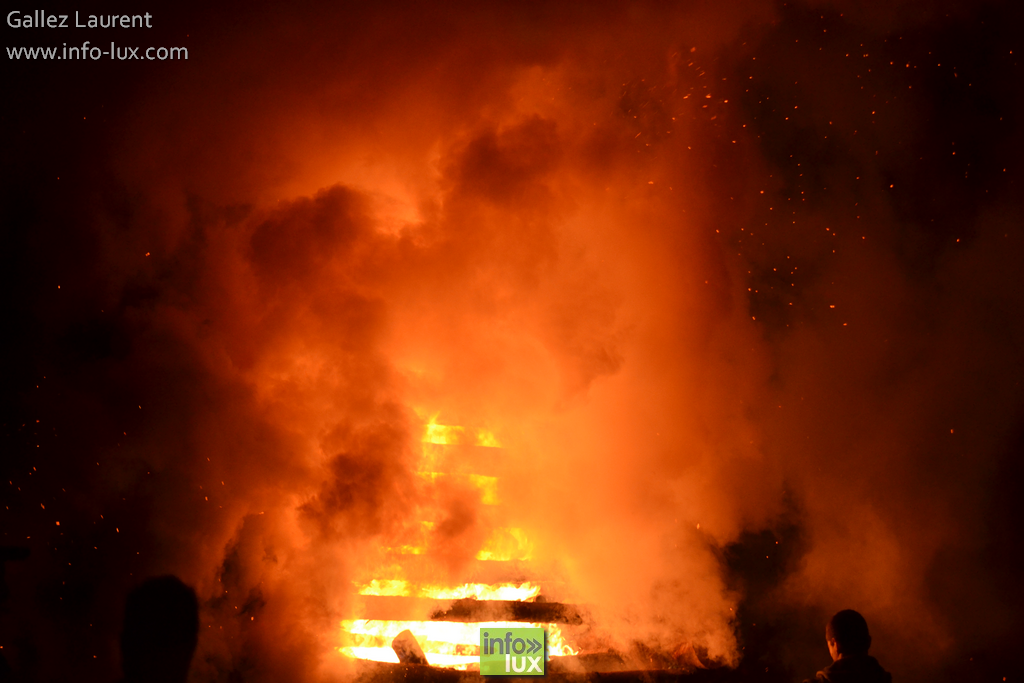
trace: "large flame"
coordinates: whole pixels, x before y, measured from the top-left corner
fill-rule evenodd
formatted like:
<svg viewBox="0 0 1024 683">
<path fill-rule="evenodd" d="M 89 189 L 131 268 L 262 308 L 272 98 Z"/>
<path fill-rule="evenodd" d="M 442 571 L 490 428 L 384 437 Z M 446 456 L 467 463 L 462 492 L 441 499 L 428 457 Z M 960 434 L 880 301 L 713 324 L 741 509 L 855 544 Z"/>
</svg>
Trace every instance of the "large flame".
<svg viewBox="0 0 1024 683">
<path fill-rule="evenodd" d="M 578 651 L 567 643 L 560 628 L 555 624 L 527 624 L 520 622 L 481 622 L 471 623 L 418 620 L 349 619 L 341 623 L 341 644 L 338 649 L 345 656 L 361 659 L 395 663 L 399 661 L 390 643 L 402 631 L 411 630 L 431 665 L 462 669 L 472 668 L 479 663 L 479 631 L 483 627 L 543 626 L 546 630 L 549 656 L 575 655 Z M 541 584 L 532 581 L 508 582 L 493 584 L 470 582 L 458 584 L 417 583 L 403 578 L 378 578 L 358 584 L 357 593 L 362 596 L 433 599 L 438 601 L 467 599 L 530 602 L 541 594 Z M 456 446 L 502 447 L 493 433 L 484 429 L 470 430 L 463 426 L 438 424 L 436 413 L 423 428 L 421 468 L 436 466 L 444 453 L 437 448 Z M 475 556 L 477 560 L 488 562 L 504 562 L 529 559 L 532 548 L 525 531 L 514 527 L 497 527 L 486 537 Z M 497 477 L 488 475 L 421 470 L 416 473 L 427 486 L 453 482 L 477 491 L 481 505 L 500 506 Z M 399 556 L 422 555 L 427 551 L 425 545 L 386 546 L 387 551 Z M 421 520 L 419 529 L 425 538 L 436 529 L 435 521 Z M 405 571 L 401 559 L 383 571 L 401 575 Z"/>
</svg>

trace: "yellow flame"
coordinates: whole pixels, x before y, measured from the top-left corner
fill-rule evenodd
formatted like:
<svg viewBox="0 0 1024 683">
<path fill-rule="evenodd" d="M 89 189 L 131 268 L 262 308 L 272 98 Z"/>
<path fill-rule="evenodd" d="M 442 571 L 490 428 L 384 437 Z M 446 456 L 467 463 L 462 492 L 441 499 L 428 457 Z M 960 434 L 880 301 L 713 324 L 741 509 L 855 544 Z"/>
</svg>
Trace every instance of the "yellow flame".
<svg viewBox="0 0 1024 683">
<path fill-rule="evenodd" d="M 481 495 L 481 502 L 485 505 L 500 505 L 498 494 L 498 481 L 497 477 L 473 474 L 461 474 L 437 472 L 417 472 L 417 475 L 434 483 L 443 479 L 465 482 L 478 489 Z"/>
<path fill-rule="evenodd" d="M 337 649 L 344 655 L 361 659 L 397 663 L 398 658 L 389 644 L 398 634 L 407 629 L 413 633 L 431 665 L 449 668 L 466 668 L 478 664 L 480 629 L 487 628 L 543 627 L 547 632 L 547 647 L 549 656 L 561 656 L 576 655 L 578 651 L 567 644 L 560 628 L 555 624 L 531 624 L 520 622 L 497 622 L 475 623 L 431 621 L 395 621 L 358 619 L 341 621 L 341 631 L 342 645 Z"/>
<path fill-rule="evenodd" d="M 411 595 L 411 590 L 409 582 L 404 580 L 394 580 L 388 579 L 384 580 L 374 579 L 359 588 L 358 595 L 381 596 L 407 596 Z"/>
<path fill-rule="evenodd" d="M 425 443 L 430 443 L 444 445 L 454 445 L 462 443 L 465 432 L 465 428 L 458 426 L 453 426 L 437 424 L 432 421 L 425 426 L 425 432 L 422 441 Z"/>
<path fill-rule="evenodd" d="M 509 527 L 494 529 L 491 533 L 476 556 L 477 560 L 495 561 L 530 560 L 532 556 L 533 545 L 528 539 L 524 531 L 519 528 Z"/>
<path fill-rule="evenodd" d="M 527 561 L 532 558 L 533 544 L 529 539 L 523 529 L 514 527 L 498 527 L 490 531 L 475 556 L 477 560 L 488 561 Z M 429 533 L 434 527 L 434 523 L 425 521 L 420 522 L 423 534 L 417 542 L 394 546 L 380 546 L 383 551 L 405 555 L 413 554 L 418 555 L 426 553 L 430 538 Z"/>
<path fill-rule="evenodd" d="M 477 434 L 477 441 L 476 445 L 484 447 L 501 448 L 501 445 L 493 433 L 487 430 L 480 429 Z"/>
<path fill-rule="evenodd" d="M 384 548 L 385 551 L 390 552 L 394 552 L 403 555 L 420 555 L 426 553 L 426 549 L 420 546 L 406 545 L 400 545 L 402 546 L 394 547 L 388 546 Z"/>
<path fill-rule="evenodd" d="M 539 594 L 541 589 L 539 585 L 532 582 L 495 584 L 469 583 L 454 587 L 435 585 L 425 585 L 415 586 L 404 580 L 383 580 L 375 579 L 358 588 L 359 595 L 376 596 L 398 596 L 419 597 L 443 600 L 464 599 L 526 601 L 531 600 Z"/>
<path fill-rule="evenodd" d="M 493 561 L 527 561 L 531 559 L 534 546 L 523 529 L 515 527 L 498 527 L 490 530 L 476 555 L 476 560 Z M 417 539 L 405 539 L 417 541 L 395 546 L 380 546 L 383 551 L 405 555 L 413 554 L 418 555 L 427 553 L 430 542 L 430 533 L 435 526 L 433 522 L 421 521 L 421 536 Z M 482 503 L 489 499 L 485 496 Z"/>
<path fill-rule="evenodd" d="M 338 648 L 339 652 L 345 656 L 359 659 L 391 663 L 399 663 L 397 655 L 391 647 L 366 647 L 348 646 Z M 454 669 L 465 670 L 478 667 L 479 661 L 479 655 L 453 655 L 442 653 L 429 653 L 428 658 L 428 663 L 434 666 Z"/>
<path fill-rule="evenodd" d="M 471 435 L 465 427 L 456 425 L 446 425 L 435 422 L 439 414 L 434 414 L 424 426 L 424 433 L 421 442 L 442 445 L 473 445 L 494 448 L 501 448 L 501 444 L 491 430 L 479 429 Z"/>
</svg>

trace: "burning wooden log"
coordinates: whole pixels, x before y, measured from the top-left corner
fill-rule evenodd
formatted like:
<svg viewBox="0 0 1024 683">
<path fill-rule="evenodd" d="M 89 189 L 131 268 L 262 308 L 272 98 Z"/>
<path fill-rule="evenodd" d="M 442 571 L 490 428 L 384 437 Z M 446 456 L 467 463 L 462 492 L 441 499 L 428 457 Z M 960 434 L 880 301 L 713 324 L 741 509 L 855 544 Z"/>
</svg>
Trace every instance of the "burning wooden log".
<svg viewBox="0 0 1024 683">
<path fill-rule="evenodd" d="M 428 662 L 424 653 L 417 640 L 410 630 L 406 629 L 397 635 L 392 642 L 392 647 L 402 664 L 412 664 L 427 665 Z"/>
<path fill-rule="evenodd" d="M 534 602 L 467 599 L 453 600 L 447 608 L 440 608 L 430 613 L 430 620 L 470 622 L 497 621 L 503 620 L 520 622 L 542 623 L 583 624 L 583 618 L 579 609 L 574 605 L 552 602 Z"/>
<path fill-rule="evenodd" d="M 528 602 L 509 600 L 480 600 L 469 598 L 449 601 L 399 596 L 358 596 L 357 609 L 361 618 L 384 620 L 417 620 L 425 618 L 434 621 L 474 622 L 495 621 L 519 621 L 537 623 L 581 624 L 584 620 L 584 612 L 576 605 L 553 602 Z"/>
<path fill-rule="evenodd" d="M 498 584 L 523 582 L 542 573 L 532 562 L 523 560 L 512 560 L 506 561 L 473 559 L 467 562 L 461 573 L 461 580 L 470 583 Z M 418 555 L 408 555 L 393 551 L 386 555 L 388 561 L 399 564 L 411 575 L 429 575 L 436 570 L 436 558 L 426 554 Z"/>
</svg>

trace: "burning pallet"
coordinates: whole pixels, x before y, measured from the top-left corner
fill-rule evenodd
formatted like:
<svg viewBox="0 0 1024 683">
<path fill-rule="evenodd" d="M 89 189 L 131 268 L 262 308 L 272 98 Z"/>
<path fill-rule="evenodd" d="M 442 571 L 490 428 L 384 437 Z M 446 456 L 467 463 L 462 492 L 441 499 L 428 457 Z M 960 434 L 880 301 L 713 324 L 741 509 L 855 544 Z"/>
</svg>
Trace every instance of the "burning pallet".
<svg viewBox="0 0 1024 683">
<path fill-rule="evenodd" d="M 455 585 L 421 585 L 405 577 L 442 575 L 429 551 L 434 520 L 423 519 L 422 528 L 390 541 L 386 565 L 391 576 L 378 576 L 361 585 L 352 606 L 354 618 L 344 621 L 342 653 L 359 660 L 363 679 L 444 682 L 452 683 L 468 676 L 479 678 L 480 629 L 541 626 L 547 633 L 547 674 L 566 680 L 600 676 L 629 680 L 643 670 L 649 680 L 660 680 L 661 672 L 672 677 L 704 668 L 696 653 L 682 651 L 675 656 L 657 655 L 639 648 L 625 653 L 602 651 L 581 653 L 576 644 L 579 635 L 591 632 L 590 615 L 584 607 L 546 599 L 535 577 L 544 573 L 531 565 L 529 539 L 520 528 L 496 528 L 499 536 L 485 543 L 474 561 L 462 564 L 461 577 L 466 583 Z M 500 445 L 490 432 L 437 424 L 432 420 L 425 431 L 420 475 L 426 488 L 457 481 L 458 485 L 478 488 L 481 505 L 499 509 L 501 468 Z"/>
</svg>

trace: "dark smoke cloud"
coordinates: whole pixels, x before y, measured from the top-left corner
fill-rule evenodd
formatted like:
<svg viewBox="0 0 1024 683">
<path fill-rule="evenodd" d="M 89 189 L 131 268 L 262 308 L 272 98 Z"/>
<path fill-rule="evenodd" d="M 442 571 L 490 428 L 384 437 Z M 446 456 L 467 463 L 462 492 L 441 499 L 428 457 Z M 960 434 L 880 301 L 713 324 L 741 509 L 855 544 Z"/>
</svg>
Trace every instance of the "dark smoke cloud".
<svg viewBox="0 0 1024 683">
<path fill-rule="evenodd" d="M 126 71 L 124 81 L 98 65 L 18 69 L 5 117 L 12 152 L 5 167 L 5 317 L 16 331 L 4 341 L 5 542 L 31 545 L 30 561 L 8 565 L 2 653 L 26 680 L 114 680 L 123 596 L 145 576 L 174 573 L 198 589 L 203 623 L 193 680 L 330 680 L 348 675 L 334 649 L 355 581 L 379 564 L 381 543 L 422 536 L 447 581 L 458 581 L 496 520 L 472 488 L 454 480 L 427 487 L 415 472 L 424 421 L 489 427 L 518 467 L 502 474 L 500 491 L 515 524 L 530 531 L 535 562 L 565 599 L 591 606 L 602 643 L 623 647 L 638 639 L 670 651 L 686 641 L 745 672 L 787 680 L 823 666 L 822 627 L 831 611 L 854 606 L 869 618 L 879 658 L 903 680 L 1006 676 L 1021 612 L 1016 581 L 1021 444 L 1020 199 L 1019 11 L 1005 4 L 736 4 L 728 7 L 639 5 L 335 8 L 166 8 L 160 40 L 190 35 L 190 62 Z"/>
</svg>

